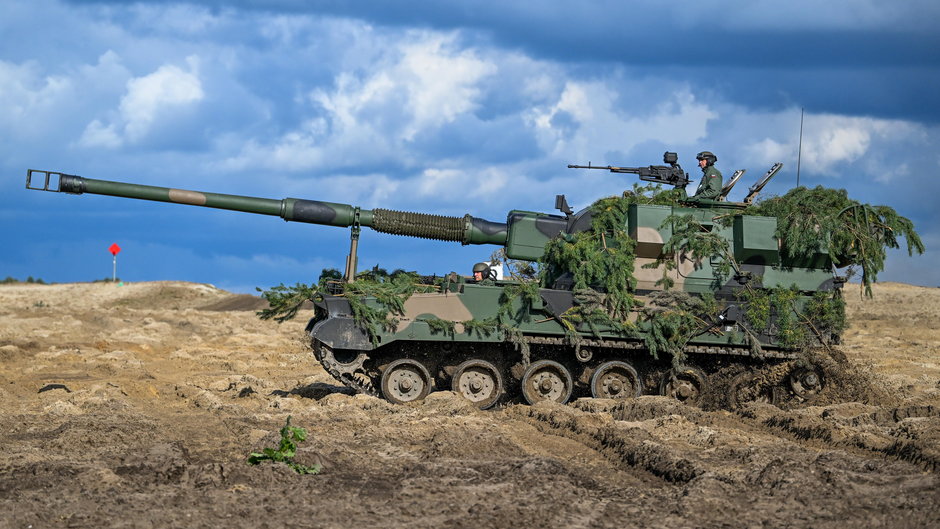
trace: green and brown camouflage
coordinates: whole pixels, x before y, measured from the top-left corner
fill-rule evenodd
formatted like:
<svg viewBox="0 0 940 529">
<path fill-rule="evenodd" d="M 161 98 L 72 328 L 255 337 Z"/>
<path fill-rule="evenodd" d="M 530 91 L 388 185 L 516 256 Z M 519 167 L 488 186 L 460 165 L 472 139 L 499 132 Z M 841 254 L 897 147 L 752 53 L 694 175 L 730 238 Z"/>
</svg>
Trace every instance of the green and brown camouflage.
<svg viewBox="0 0 940 529">
<path fill-rule="evenodd" d="M 341 283 L 332 292 L 322 288 L 316 295 L 314 315 L 307 327 L 316 357 L 333 377 L 354 389 L 399 403 L 418 400 L 434 389 L 452 389 L 484 409 L 517 393 L 530 404 L 544 399 L 564 402 L 577 393 L 604 398 L 626 398 L 645 393 L 659 393 L 694 403 L 720 373 L 736 373 L 727 402 L 777 398 L 782 387 L 795 398 L 808 398 L 823 388 L 824 374 L 802 357 L 806 348 L 837 342 L 844 323 L 840 291 L 844 278 L 838 277 L 821 235 L 818 252 L 790 257 L 781 252 L 776 217 L 747 215 L 748 203 L 705 200 L 686 202 L 684 192 L 664 205 L 637 200 L 626 191 L 615 225 L 595 225 L 601 213 L 591 207 L 573 213 L 562 195 L 555 200 L 563 215 L 517 210 L 508 212 L 505 222 L 378 209 L 365 209 L 346 204 L 291 198 L 279 200 L 176 189 L 91 179 L 67 174 L 29 170 L 26 188 L 75 194 L 88 193 L 200 206 L 282 217 L 288 221 L 352 228 L 367 227 L 388 234 L 502 247 L 506 258 L 539 262 L 543 272 L 536 283 L 518 280 L 475 281 L 453 273 L 433 285 L 402 294 L 394 304 Z M 573 269 L 559 269 L 546 248 L 580 244 L 588 234 L 599 258 L 632 252 L 622 289 L 595 283 L 577 286 Z M 776 378 L 758 376 L 758 370 L 775 365 Z"/>
</svg>

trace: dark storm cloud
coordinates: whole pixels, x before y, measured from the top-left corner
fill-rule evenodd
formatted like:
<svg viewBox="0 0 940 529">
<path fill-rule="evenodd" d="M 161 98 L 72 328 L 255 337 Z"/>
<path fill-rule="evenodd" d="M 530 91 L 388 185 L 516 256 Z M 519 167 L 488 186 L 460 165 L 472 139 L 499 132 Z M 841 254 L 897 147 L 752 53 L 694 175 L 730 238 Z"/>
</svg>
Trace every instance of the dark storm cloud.
<svg viewBox="0 0 940 529">
<path fill-rule="evenodd" d="M 595 65 L 600 71 L 618 64 L 634 68 L 638 75 L 667 72 L 757 107 L 776 108 L 796 104 L 817 111 L 909 119 L 932 123 L 940 122 L 940 99 L 934 94 L 940 75 L 940 8 L 936 3 L 923 1 L 893 2 L 889 7 L 867 2 L 832 2 L 822 5 L 796 1 L 762 10 L 758 3 L 734 2 L 552 2 L 510 3 L 463 0 L 446 2 L 342 1 L 298 1 L 290 0 L 225 2 L 210 0 L 195 3 L 221 12 L 234 6 L 264 12 L 357 18 L 376 25 L 471 30 L 477 38 L 492 39 L 493 44 L 517 49 L 535 58 Z M 887 105 L 879 102 L 884 94 L 895 95 Z"/>
</svg>

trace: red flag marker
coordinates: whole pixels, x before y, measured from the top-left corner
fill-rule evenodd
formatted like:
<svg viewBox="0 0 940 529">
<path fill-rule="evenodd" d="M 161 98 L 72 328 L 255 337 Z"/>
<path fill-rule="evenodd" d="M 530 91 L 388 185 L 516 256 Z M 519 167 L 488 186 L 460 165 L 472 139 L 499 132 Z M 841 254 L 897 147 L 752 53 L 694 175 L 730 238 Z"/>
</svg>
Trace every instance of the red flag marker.
<svg viewBox="0 0 940 529">
<path fill-rule="evenodd" d="M 116 282 L 116 256 L 121 250 L 120 246 L 116 243 L 114 243 L 109 247 L 109 251 L 113 257 L 113 263 L 112 282 Z"/>
</svg>

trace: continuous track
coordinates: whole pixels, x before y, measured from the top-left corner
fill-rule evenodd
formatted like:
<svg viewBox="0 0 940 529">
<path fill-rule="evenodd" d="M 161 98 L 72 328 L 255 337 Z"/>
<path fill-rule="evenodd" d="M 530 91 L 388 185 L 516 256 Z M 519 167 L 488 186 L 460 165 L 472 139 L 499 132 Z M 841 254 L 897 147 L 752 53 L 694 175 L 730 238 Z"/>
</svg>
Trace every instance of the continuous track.
<svg viewBox="0 0 940 529">
<path fill-rule="evenodd" d="M 374 378 L 375 369 L 370 369 L 368 364 L 370 360 L 369 353 L 360 352 L 347 362 L 342 362 L 338 360 L 333 350 L 321 343 L 314 342 L 313 347 L 315 356 L 329 374 L 342 384 L 360 393 L 381 398 L 381 393 Z M 645 350 L 644 342 L 635 340 L 585 339 L 580 342 L 581 349 L 590 349 L 596 352 L 609 351 L 638 351 Z M 690 345 L 683 350 L 687 355 L 724 357 L 735 356 L 745 358 L 757 358 L 748 347 Z M 549 346 L 569 348 L 571 347 L 564 337 L 528 336 L 525 341 L 530 345 Z M 799 356 L 794 352 L 775 350 L 764 350 L 759 359 L 794 360 Z M 782 379 L 782 366 L 774 366 L 772 379 Z M 408 357 L 407 353 L 398 357 Z M 384 360 L 395 360 L 390 357 Z M 762 377 L 766 382 L 768 377 Z M 615 357 L 611 354 L 606 356 Z"/>
</svg>

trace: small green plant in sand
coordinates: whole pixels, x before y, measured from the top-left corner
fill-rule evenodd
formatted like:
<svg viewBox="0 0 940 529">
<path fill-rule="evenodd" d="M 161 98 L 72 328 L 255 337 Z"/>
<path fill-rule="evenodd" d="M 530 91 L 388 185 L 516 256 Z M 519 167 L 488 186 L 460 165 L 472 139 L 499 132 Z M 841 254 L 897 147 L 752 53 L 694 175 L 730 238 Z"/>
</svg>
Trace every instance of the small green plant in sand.
<svg viewBox="0 0 940 529">
<path fill-rule="evenodd" d="M 288 416 L 284 427 L 280 429 L 281 438 L 277 449 L 271 448 L 264 448 L 262 453 L 253 452 L 249 455 L 248 463 L 252 465 L 256 465 L 266 460 L 283 463 L 287 465 L 296 472 L 300 474 L 315 474 L 319 473 L 322 465 L 316 464 L 309 466 L 300 464 L 293 461 L 295 455 L 297 450 L 297 444 L 305 440 L 308 432 L 303 428 L 290 426 L 291 417 Z"/>
</svg>

